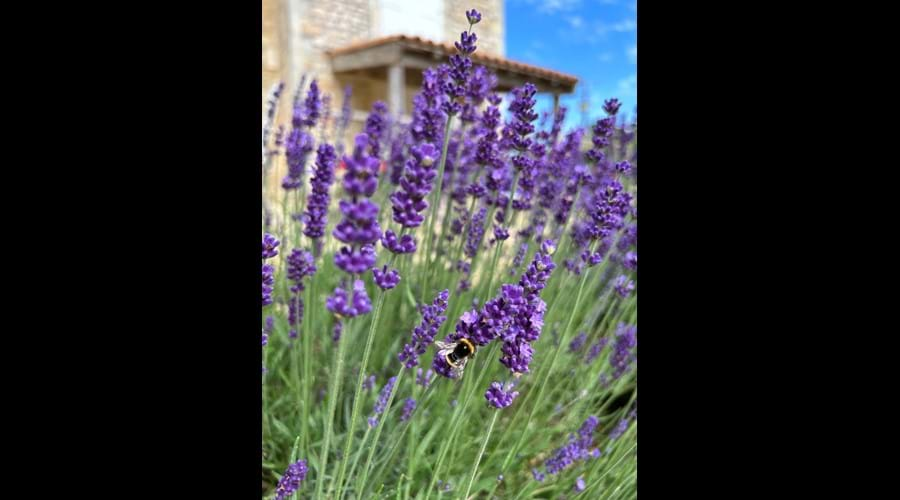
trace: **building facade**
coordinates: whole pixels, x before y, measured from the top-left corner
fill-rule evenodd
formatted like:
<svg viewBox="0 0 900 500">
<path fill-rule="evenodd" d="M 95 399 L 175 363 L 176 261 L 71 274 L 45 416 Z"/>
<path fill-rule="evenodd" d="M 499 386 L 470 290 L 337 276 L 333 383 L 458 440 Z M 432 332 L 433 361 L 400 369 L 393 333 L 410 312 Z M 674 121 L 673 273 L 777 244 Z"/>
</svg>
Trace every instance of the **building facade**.
<svg viewBox="0 0 900 500">
<path fill-rule="evenodd" d="M 273 84 L 283 80 L 287 97 L 294 92 L 303 74 L 316 79 L 323 93 L 331 95 L 333 109 L 339 109 L 344 86 L 353 86 L 352 107 L 356 124 L 360 124 L 376 100 L 386 101 L 393 113 L 406 114 L 421 83 L 421 69 L 445 62 L 461 32 L 468 28 L 464 12 L 473 7 L 483 14 L 483 19 L 476 27 L 478 49 L 473 58 L 475 63 L 487 66 L 498 74 L 501 92 L 531 80 L 540 90 L 558 94 L 571 92 L 577 80 L 571 76 L 505 59 L 504 0 L 262 0 L 262 99 L 264 103 Z M 287 123 L 290 112 L 283 99 L 275 122 Z"/>
</svg>

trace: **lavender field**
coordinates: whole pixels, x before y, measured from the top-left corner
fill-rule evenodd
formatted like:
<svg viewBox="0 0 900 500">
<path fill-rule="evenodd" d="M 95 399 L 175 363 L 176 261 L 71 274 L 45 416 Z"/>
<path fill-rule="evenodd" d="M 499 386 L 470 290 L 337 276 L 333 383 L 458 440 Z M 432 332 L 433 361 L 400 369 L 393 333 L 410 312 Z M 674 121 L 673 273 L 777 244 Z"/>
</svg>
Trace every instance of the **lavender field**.
<svg viewBox="0 0 900 500">
<path fill-rule="evenodd" d="M 636 122 L 620 118 L 618 99 L 609 95 L 597 120 L 588 128 L 564 128 L 566 108 L 544 117 L 534 111 L 536 88 L 529 83 L 506 94 L 495 92 L 498 77 L 469 58 L 477 49 L 478 11 L 464 12 L 471 27 L 458 38 L 455 55 L 425 72 L 409 123 L 389 114 L 383 102 L 373 105 L 362 133 L 352 137 L 349 131 L 351 87 L 339 96 L 322 95 L 312 74 L 297 89 L 273 88 L 263 127 L 262 286 L 263 490 L 264 498 L 568 498 L 615 499 L 636 497 L 637 409 L 637 245 Z M 290 109 L 290 126 L 275 128 L 273 118 L 277 107 Z M 266 189 L 276 172 L 286 172 L 276 189 Z"/>
</svg>

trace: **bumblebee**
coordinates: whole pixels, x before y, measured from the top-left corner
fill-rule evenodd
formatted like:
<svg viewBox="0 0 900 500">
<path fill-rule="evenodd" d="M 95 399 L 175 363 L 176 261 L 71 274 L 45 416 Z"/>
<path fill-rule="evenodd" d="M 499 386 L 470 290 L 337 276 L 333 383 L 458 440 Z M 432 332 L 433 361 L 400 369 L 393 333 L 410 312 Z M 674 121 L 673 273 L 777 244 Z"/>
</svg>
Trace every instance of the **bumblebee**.
<svg viewBox="0 0 900 500">
<path fill-rule="evenodd" d="M 439 341 L 434 341 L 439 350 L 437 355 L 443 357 L 451 367 L 453 372 L 457 378 L 461 377 L 465 366 L 469 359 L 475 356 L 476 346 L 468 339 L 462 338 L 455 342 L 447 343 Z"/>
</svg>

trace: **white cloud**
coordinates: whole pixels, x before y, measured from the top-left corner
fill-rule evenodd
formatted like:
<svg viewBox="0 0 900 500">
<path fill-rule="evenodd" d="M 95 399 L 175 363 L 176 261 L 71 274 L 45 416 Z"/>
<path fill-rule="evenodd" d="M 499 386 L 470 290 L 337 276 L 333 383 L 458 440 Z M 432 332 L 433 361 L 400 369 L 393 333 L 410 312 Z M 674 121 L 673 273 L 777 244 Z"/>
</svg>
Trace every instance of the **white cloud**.
<svg viewBox="0 0 900 500">
<path fill-rule="evenodd" d="M 583 19 L 579 16 L 574 16 L 567 18 L 567 20 L 571 26 L 571 27 L 576 29 L 581 27 L 584 23 Z"/>
<path fill-rule="evenodd" d="M 612 53 L 607 51 L 600 54 L 599 53 L 598 60 L 601 62 L 607 63 L 612 61 L 613 57 Z"/>
<path fill-rule="evenodd" d="M 636 64 L 637 56 L 637 49 L 636 45 L 635 45 L 628 47 L 626 50 L 626 54 L 631 64 Z"/>
<path fill-rule="evenodd" d="M 634 31 L 636 28 L 636 24 L 635 20 L 631 19 L 626 19 L 617 23 L 612 26 L 612 30 L 618 32 L 623 32 Z"/>
<path fill-rule="evenodd" d="M 636 86 L 637 80 L 636 74 L 633 74 L 628 77 L 624 79 L 619 80 L 617 89 L 620 96 L 629 97 L 635 97 L 637 92 Z"/>
<path fill-rule="evenodd" d="M 553 13 L 565 11 L 570 11 L 580 6 L 582 0 L 525 0 L 530 4 L 538 4 L 538 11 L 546 13 Z"/>
<path fill-rule="evenodd" d="M 625 32 L 634 31 L 637 25 L 634 19 L 625 19 L 615 23 L 611 24 L 600 21 L 594 24 L 594 35 L 601 37 L 612 31 L 613 32 Z"/>
</svg>

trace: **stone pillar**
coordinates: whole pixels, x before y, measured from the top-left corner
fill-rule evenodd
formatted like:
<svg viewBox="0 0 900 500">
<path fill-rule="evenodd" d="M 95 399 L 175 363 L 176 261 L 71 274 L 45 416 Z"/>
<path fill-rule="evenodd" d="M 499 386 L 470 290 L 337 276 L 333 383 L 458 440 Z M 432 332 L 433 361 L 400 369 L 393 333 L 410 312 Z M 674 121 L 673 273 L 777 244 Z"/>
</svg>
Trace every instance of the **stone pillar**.
<svg viewBox="0 0 900 500">
<path fill-rule="evenodd" d="M 553 93 L 553 112 L 554 116 L 556 115 L 559 109 L 559 105 L 560 95 L 559 93 Z"/>
<path fill-rule="evenodd" d="M 405 112 L 405 71 L 402 65 L 395 63 L 388 67 L 388 103 L 390 113 L 395 116 L 402 116 Z"/>
</svg>

